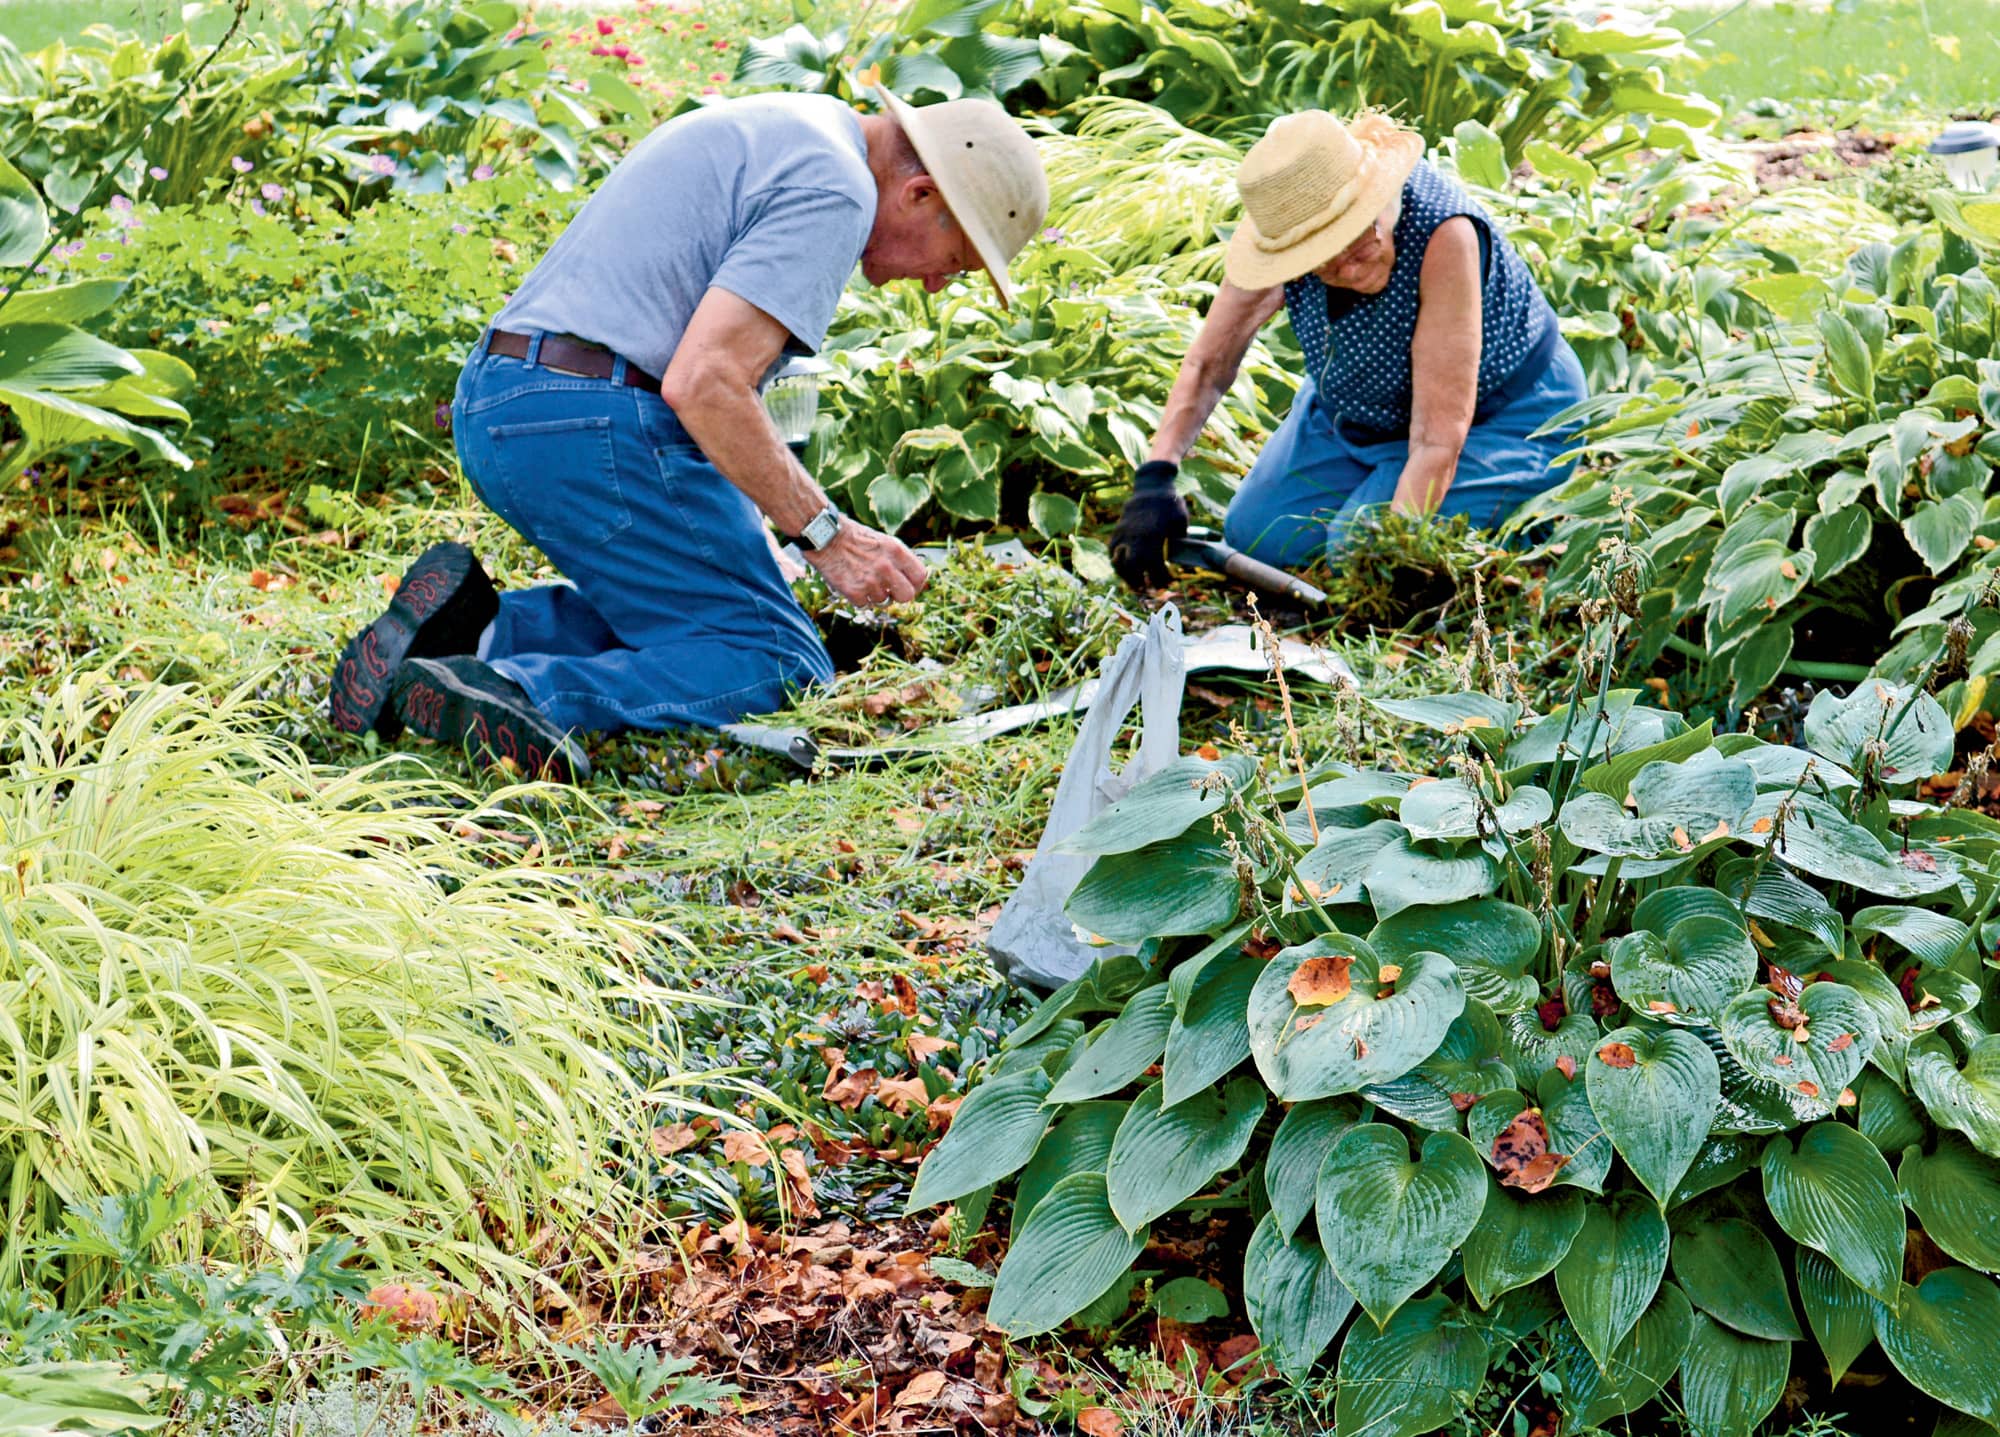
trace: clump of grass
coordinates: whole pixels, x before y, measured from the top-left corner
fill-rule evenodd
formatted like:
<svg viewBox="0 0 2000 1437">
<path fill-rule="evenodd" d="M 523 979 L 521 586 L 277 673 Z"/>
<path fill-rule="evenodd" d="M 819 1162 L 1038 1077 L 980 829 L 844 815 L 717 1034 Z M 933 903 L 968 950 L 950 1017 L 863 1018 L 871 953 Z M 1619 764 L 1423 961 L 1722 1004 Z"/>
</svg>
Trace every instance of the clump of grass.
<svg viewBox="0 0 2000 1437">
<path fill-rule="evenodd" d="M 644 978 L 653 929 L 603 915 L 568 878 L 532 866 L 532 851 L 494 835 L 524 825 L 500 808 L 518 789 L 474 808 L 465 792 L 431 778 L 401 778 L 393 761 L 347 771 L 314 765 L 270 735 L 246 685 L 221 694 L 159 683 L 128 689 L 96 669 L 66 675 L 0 735 L 0 1155 L 7 1235 L 0 1282 L 18 1272 L 25 1250 L 59 1225 L 65 1205 L 159 1181 L 204 1186 L 209 1199 L 164 1241 L 176 1256 L 263 1242 L 290 1251 L 307 1233 L 351 1235 L 385 1267 L 417 1253 L 472 1289 L 521 1291 L 549 1255 L 582 1230 L 615 1231 L 637 1200 L 614 1171 L 621 1143 L 659 1120 L 648 1111 L 683 1078 L 674 1013 L 690 1000 Z"/>
</svg>

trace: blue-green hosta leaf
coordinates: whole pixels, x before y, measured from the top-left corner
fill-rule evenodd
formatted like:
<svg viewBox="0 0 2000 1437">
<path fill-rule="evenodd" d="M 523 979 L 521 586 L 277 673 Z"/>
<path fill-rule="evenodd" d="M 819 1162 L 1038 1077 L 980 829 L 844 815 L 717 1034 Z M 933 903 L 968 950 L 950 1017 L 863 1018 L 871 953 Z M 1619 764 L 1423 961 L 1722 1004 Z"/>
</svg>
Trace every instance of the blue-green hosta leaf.
<svg viewBox="0 0 2000 1437">
<path fill-rule="evenodd" d="M 1037 1067 L 982 1083 L 965 1099 L 946 1134 L 923 1162 L 908 1201 L 911 1211 L 946 1202 L 989 1186 L 1019 1169 L 1032 1158 L 1054 1113 L 1043 1105 L 1050 1088 L 1049 1076 Z"/>
<path fill-rule="evenodd" d="M 1673 886 L 1656 890 L 1637 901 L 1631 919 L 1634 929 L 1648 930 L 1664 938 L 1679 923 L 1689 918 L 1706 917 L 1734 925 L 1740 931 L 1747 932 L 1747 923 L 1739 906 L 1729 897 L 1713 888 L 1700 886 Z"/>
<path fill-rule="evenodd" d="M 1079 1060 L 1067 1069 L 1048 1094 L 1049 1102 L 1068 1103 L 1109 1096 L 1136 1079 L 1161 1058 L 1174 1017 L 1169 988 L 1164 984 L 1156 984 L 1136 994 L 1117 1017 L 1094 1035 Z"/>
<path fill-rule="evenodd" d="M 0 156 L 0 266 L 24 265 L 37 254 L 47 238 L 48 226 L 45 207 L 33 184 L 4 158 Z"/>
<path fill-rule="evenodd" d="M 1065 906 L 1071 918 L 1089 932 L 1117 942 L 1137 943 L 1151 937 L 1211 933 L 1238 920 L 1244 889 L 1228 846 L 1204 822 L 1177 836 L 1135 852 L 1110 854 L 1097 858 L 1078 883 Z"/>
<path fill-rule="evenodd" d="M 1056 847 L 1057 852 L 1092 855 L 1127 853 L 1173 837 L 1227 809 L 1231 794 L 1242 792 L 1255 772 L 1255 759 L 1235 754 L 1214 760 L 1195 755 L 1183 756 L 1147 778 Z"/>
<path fill-rule="evenodd" d="M 1385 819 L 1372 822 L 1360 829 L 1331 831 L 1295 865 L 1298 878 L 1320 902 L 1359 902 L 1362 896 L 1361 885 L 1378 853 L 1405 837 L 1406 831 L 1400 823 Z"/>
<path fill-rule="evenodd" d="M 1534 1003 L 1539 987 L 1527 971 L 1542 946 L 1541 924 L 1530 911 L 1499 899 L 1481 898 L 1450 904 L 1409 907 L 1379 922 L 1367 937 L 1384 962 L 1400 962 L 1422 950 L 1450 954 L 1469 997 L 1502 1014 L 1517 1011 Z"/>
<path fill-rule="evenodd" d="M 1240 1160 L 1266 1104 L 1264 1089 L 1255 1079 L 1243 1078 L 1230 1082 L 1222 1092 L 1205 1091 L 1170 1108 L 1161 1107 L 1162 1089 L 1157 1085 L 1143 1091 L 1133 1103 L 1115 1137 L 1107 1171 L 1107 1196 L 1114 1212 L 1130 1231 L 1138 1231 L 1197 1193 Z"/>
<path fill-rule="evenodd" d="M 1591 1106 L 1620 1156 L 1664 1208 L 1708 1136 L 1720 1091 L 1719 1069 L 1714 1056 L 1700 1038 L 1682 1030 L 1649 1031 L 1635 1027 L 1616 1029 L 1592 1052 L 1585 1069 Z"/>
<path fill-rule="evenodd" d="M 1336 933 L 1282 951 L 1266 965 L 1250 995 L 1249 1016 L 1252 1056 L 1275 1095 L 1287 1102 L 1339 1095 L 1402 1076 L 1435 1052 L 1466 1002 L 1455 965 L 1437 953 L 1417 953 L 1404 960 L 1392 985 L 1383 982 L 1379 957 L 1364 941 Z"/>
<path fill-rule="evenodd" d="M 1790 1363 L 1790 1340 L 1775 1340 L 1736 1332 L 1698 1311 L 1692 1321 L 1689 1343 L 1680 1366 L 1680 1389 L 1683 1408 L 1695 1437 L 1747 1437 L 1776 1406 L 1784 1390 Z"/>
<path fill-rule="evenodd" d="M 1991 1360 L 1994 1333 L 2000 1332 L 2000 1290 L 1991 1279 L 1961 1268 L 1947 1268 L 1929 1273 L 1917 1287 L 1902 1286 L 1896 1303 L 1875 1308 L 1875 1335 L 1899 1371 L 1917 1387 L 1951 1407 L 1981 1419 L 1991 1426 L 2000 1425 L 2000 1367 Z"/>
<path fill-rule="evenodd" d="M 1772 1138 L 1764 1152 L 1762 1172 L 1766 1205 L 1779 1226 L 1796 1241 L 1826 1255 L 1855 1284 L 1883 1301 L 1895 1301 L 1901 1273 L 1905 1226 L 1901 1201 L 1891 1172 L 1880 1152 L 1854 1129 L 1829 1120 L 1803 1130 L 1795 1147 L 1790 1134 Z"/>
<path fill-rule="evenodd" d="M 1478 734 L 1501 746 L 1511 737 L 1523 711 L 1519 704 L 1495 699 L 1475 691 L 1395 700 L 1380 699 L 1370 700 L 1375 707 L 1390 715 L 1450 736 Z"/>
<path fill-rule="evenodd" d="M 1641 770 L 1655 763 L 1675 765 L 1715 746 L 1712 721 L 1705 720 L 1698 726 L 1673 733 L 1657 742 L 1619 751 L 1604 761 L 1584 770 L 1579 779 L 1583 788 L 1601 794 L 1622 804 L 1632 792 L 1634 780 Z"/>
<path fill-rule="evenodd" d="M 1168 1034 L 1165 1047 L 1162 1084 L 1165 1103 L 1170 1107 L 1221 1080 L 1250 1054 L 1247 1001 L 1264 966 L 1259 960 L 1236 950 L 1206 964 L 1194 980 Z"/>
<path fill-rule="evenodd" d="M 17 324 L 10 321 L 0 327 L 0 390 L 29 399 L 50 392 L 94 390 L 125 377 L 144 374 L 143 366 L 124 349 L 68 325 L 51 323 Z"/>
<path fill-rule="evenodd" d="M 1105 1173 L 1115 1135 L 1130 1105 L 1124 1102 L 1087 1102 L 1065 1109 L 1056 1123 L 1049 1128 L 1016 1182 L 1009 1234 L 1010 1243 L 1042 1197 L 1062 1179 L 1075 1173 Z"/>
<path fill-rule="evenodd" d="M 1580 1339 L 1601 1367 L 1608 1365 L 1617 1347 L 1653 1301 L 1666 1269 L 1669 1249 L 1668 1229 L 1658 1210 L 1635 1193 L 1624 1192 L 1603 1203 L 1589 1204 L 1582 1228 L 1554 1273 L 1564 1308 Z"/>
<path fill-rule="evenodd" d="M 24 290 L 14 296 L 5 307 L 4 320 L 7 324 L 42 324 L 69 325 L 91 317 L 108 308 L 127 288 L 129 281 L 121 279 L 97 278 Z M 4 207 L 4 198 L 0 198 L 0 207 Z"/>
<path fill-rule="evenodd" d="M 1805 793 L 1790 799 L 1775 793 L 1764 793 L 1752 807 L 1747 830 L 1739 835 L 1744 841 L 1762 846 L 1778 837 L 1775 852 L 1787 865 L 1827 881 L 1849 883 L 1871 894 L 1895 898 L 1914 898 L 1956 887 L 1961 867 L 1954 855 L 1914 844 L 1907 850 L 1889 851 L 1871 832 L 1850 820 L 1838 807 Z M 1780 832 L 1776 822 L 1781 805 L 1791 810 Z"/>
<path fill-rule="evenodd" d="M 1994 1220 L 2000 1213 L 2000 1161 L 1978 1151 L 1957 1134 L 1944 1134 L 1930 1156 L 1914 1145 L 1904 1152 L 1897 1176 L 1907 1206 L 1917 1215 L 1926 1234 L 1947 1254 L 1971 1267 L 1990 1273 L 2000 1273 L 2000 1227 Z"/>
<path fill-rule="evenodd" d="M 1577 1080 L 1566 1079 L 1557 1068 L 1543 1074 L 1537 1088 L 1550 1138 L 1551 1150 L 1566 1155 L 1570 1159 L 1556 1177 L 1557 1186 L 1574 1185 L 1591 1192 L 1601 1192 L 1611 1169 L 1613 1148 L 1591 1105 L 1580 1067 Z"/>
<path fill-rule="evenodd" d="M 1646 857 L 1691 855 L 1699 844 L 1738 833 L 1756 793 L 1755 773 L 1748 764 L 1708 747 L 1679 763 L 1650 762 L 1636 772 L 1629 789 L 1636 811 L 1629 815 L 1617 800 L 1595 791 L 1575 794 L 1564 807 L 1558 821 L 1566 837 L 1586 850 L 1620 856 Z"/>
<path fill-rule="evenodd" d="M 1718 1028 L 1694 1029 L 1718 1061 L 1719 1093 L 1716 1113 L 1710 1129 L 1712 1135 L 1766 1135 L 1786 1131 L 1812 1120 L 1819 1111 L 1817 1098 L 1810 1099 L 1788 1087 L 1765 1081 L 1748 1072 L 1729 1050 Z"/>
<path fill-rule="evenodd" d="M 2000 1157 L 2000 1035 L 1988 1035 L 1973 1043 L 1961 1067 L 1942 1035 L 1931 1033 L 1915 1041 L 1909 1048 L 1907 1063 L 1910 1084 L 1935 1124 L 1964 1134 L 1975 1148 L 1991 1157 Z"/>
<path fill-rule="evenodd" d="M 1699 1310 L 1750 1336 L 1786 1341 L 1804 1337 L 1790 1303 L 1786 1279 L 1776 1251 L 1760 1227 L 1740 1218 L 1726 1217 L 1691 1222 L 1674 1230 L 1671 1249 L 1673 1278 Z"/>
<path fill-rule="evenodd" d="M 1244 1299 L 1252 1327 L 1274 1367 L 1295 1380 L 1303 1379 L 1352 1311 L 1354 1299 L 1339 1282 L 1318 1243 L 1306 1234 L 1287 1239 L 1274 1213 L 1267 1213 L 1255 1229 L 1245 1256 Z"/>
<path fill-rule="evenodd" d="M 1865 1071 L 1858 1081 L 1857 1127 L 1885 1156 L 1902 1153 L 1909 1146 L 1926 1142 L 1933 1130 L 1921 1112 L 1917 1101 L 1898 1086 L 1898 1082 L 1879 1072 Z"/>
<path fill-rule="evenodd" d="M 1362 1088 L 1361 1098 L 1414 1125 L 1435 1130 L 1457 1130 L 1467 1099 L 1514 1087 L 1515 1075 L 1501 1055 L 1502 1035 L 1498 1021 L 1486 1006 L 1469 999 L 1435 1051 L 1414 1069 L 1400 1078 Z"/>
<path fill-rule="evenodd" d="M 1281 1234 L 1289 1239 L 1312 1210 L 1317 1194 L 1317 1177 L 1327 1155 L 1343 1134 L 1359 1122 L 1360 1109 L 1351 1099 L 1337 1098 L 1295 1104 L 1288 1110 L 1273 1137 L 1265 1158 L 1264 1183 Z"/>
<path fill-rule="evenodd" d="M 1543 789 L 1521 786 L 1497 807 L 1456 779 L 1429 782 L 1411 788 L 1402 799 L 1397 816 L 1415 839 L 1458 839 L 1485 836 L 1497 830 L 1510 834 L 1526 832 L 1554 815 L 1553 801 Z"/>
<path fill-rule="evenodd" d="M 1828 308 L 1820 313 L 1819 327 L 1827 351 L 1830 377 L 1844 394 L 1872 407 L 1875 396 L 1875 377 L 1874 362 L 1867 345 L 1853 323 L 1836 309 Z"/>
<path fill-rule="evenodd" d="M 1911 688 L 1868 679 L 1844 698 L 1824 689 L 1814 699 L 1805 719 L 1804 736 L 1807 747 L 1856 772 L 1862 766 L 1865 748 L 1895 725 L 1878 769 L 1880 776 L 1891 783 L 1910 783 L 1943 771 L 1951 765 L 1955 730 L 1941 705 L 1927 694 L 1916 693 L 1913 713 L 1899 719 L 1902 709 L 1913 702 Z"/>
<path fill-rule="evenodd" d="M 1584 1013 L 1566 1012 L 1553 1030 L 1549 1029 L 1533 1009 L 1508 1013 L 1503 1019 L 1504 1055 L 1519 1081 L 1532 1090 L 1548 1073 L 1556 1071 L 1558 1058 L 1567 1057 L 1574 1063 L 1573 1072 L 1578 1072 L 1600 1039 L 1601 1029 L 1597 1021 Z"/>
<path fill-rule="evenodd" d="M 1806 791 L 1818 793 L 1825 789 L 1852 789 L 1859 781 L 1844 768 L 1825 757 L 1794 746 L 1765 743 L 1744 734 L 1728 734 L 1717 741 L 1717 748 L 1749 764 L 1755 774 L 1759 793 L 1774 790 L 1789 792 L 1803 784 Z"/>
<path fill-rule="evenodd" d="M 1756 952 L 1740 919 L 1698 915 L 1680 920 L 1663 936 L 1643 929 L 1614 940 L 1608 947 L 1614 990 L 1634 1010 L 1672 1021 L 1689 1019 L 1713 1022 L 1736 996 L 1756 978 Z"/>
<path fill-rule="evenodd" d="M 1712 1132 L 1677 1190 L 1669 1207 L 1678 1206 L 1701 1194 L 1730 1183 L 1758 1166 L 1763 1144 L 1758 1138 L 1741 1134 Z"/>
<path fill-rule="evenodd" d="M 1569 1321 L 1558 1322 L 1552 1333 L 1552 1349 L 1566 1411 L 1586 1428 L 1600 1425 L 1650 1402 L 1674 1373 L 1687 1347 L 1693 1314 L 1685 1296 L 1671 1284 L 1662 1284 L 1654 1301 L 1601 1368 Z"/>
<path fill-rule="evenodd" d="M 1461 1254 L 1468 1289 L 1482 1308 L 1490 1308 L 1500 1295 L 1535 1281 L 1552 1271 L 1569 1251 L 1585 1221 L 1585 1201 L 1581 1193 L 1570 1188 L 1531 1194 L 1503 1185 L 1489 1173 L 1487 1198 L 1479 1220 L 1466 1240 Z"/>
<path fill-rule="evenodd" d="M 1731 1054 L 1753 1076 L 1789 1089 L 1811 1105 L 1798 1110 L 1819 1117 L 1831 1116 L 1880 1041 L 1875 1014 L 1860 993 L 1838 982 L 1812 982 L 1801 991 L 1795 1007 L 1805 1020 L 1787 1029 L 1778 1018 L 1793 1018 L 1781 1001 L 1762 988 L 1742 994 L 1729 1003 L 1721 1018 L 1720 1031 Z"/>
<path fill-rule="evenodd" d="M 1329 1153 L 1319 1175 L 1316 1212 L 1320 1242 L 1338 1277 L 1378 1326 L 1387 1323 L 1397 1309 L 1434 1278 L 1476 1225 L 1485 1201 L 1485 1170 L 1469 1142 L 1453 1133 L 1429 1133 L 1419 1156 L 1413 1161 L 1405 1133 L 1384 1124 L 1365 1124 L 1348 1130 Z"/>
<path fill-rule="evenodd" d="M 1406 1304 L 1383 1329 L 1357 1320 L 1350 1327 L 1337 1364 L 1336 1430 L 1375 1437 L 1417 1437 L 1449 1426 L 1469 1407 L 1483 1385 L 1489 1359 L 1486 1337 L 1441 1295 Z"/>
<path fill-rule="evenodd" d="M 1477 848 L 1455 851 L 1446 843 L 1421 843 L 1402 835 L 1374 854 L 1362 882 L 1378 916 L 1384 919 L 1411 907 L 1448 904 L 1486 896 L 1498 887 L 1500 871 L 1492 856 Z"/>
<path fill-rule="evenodd" d="M 1837 1385 L 1854 1361 L 1873 1339 L 1873 1314 L 1877 1303 L 1845 1276 L 1828 1258 L 1806 1246 L 1795 1248 L 1795 1268 L 1801 1301 L 1814 1338 L 1828 1363 L 1832 1382 Z"/>
<path fill-rule="evenodd" d="M 1849 929 L 1858 934 L 1880 934 L 1890 938 L 1931 967 L 1948 968 L 1965 949 L 1971 932 L 1966 924 L 1945 914 L 1903 905 L 1864 907 L 1849 918 Z"/>
<path fill-rule="evenodd" d="M 1106 1177 L 1095 1173 L 1078 1173 L 1061 1179 L 1036 1205 L 1001 1264 L 989 1304 L 987 1321 L 1016 1339 L 1053 1330 L 1120 1281 L 1145 1247 L 1149 1231 L 1128 1232 L 1113 1214 L 1106 1196 Z"/>
<path fill-rule="evenodd" d="M 1743 902 L 1746 911 L 1754 918 L 1796 929 L 1817 940 L 1832 957 L 1843 954 L 1845 928 L 1842 918 L 1821 893 L 1778 865 L 1766 865 L 1750 883 L 1749 860 L 1742 860 L 1732 865 L 1733 873 L 1725 883 L 1723 873 L 1718 870 L 1718 886 Z"/>
<path fill-rule="evenodd" d="M 1720 544 L 1708 571 L 1702 595 L 1712 628 L 1729 630 L 1748 617 L 1775 614 L 1800 595 L 1809 581 L 1814 558 L 1808 551 L 1792 549 L 1786 540 L 1765 537 L 1726 549 Z"/>
<path fill-rule="evenodd" d="M 1680 714 L 1639 704 L 1645 690 L 1611 690 L 1601 707 L 1595 697 L 1572 704 L 1564 704 L 1536 721 L 1508 747 L 1506 762 L 1512 770 L 1552 763 L 1559 757 L 1567 763 L 1585 755 L 1594 760 L 1605 760 L 1647 749 L 1689 730 Z"/>
</svg>

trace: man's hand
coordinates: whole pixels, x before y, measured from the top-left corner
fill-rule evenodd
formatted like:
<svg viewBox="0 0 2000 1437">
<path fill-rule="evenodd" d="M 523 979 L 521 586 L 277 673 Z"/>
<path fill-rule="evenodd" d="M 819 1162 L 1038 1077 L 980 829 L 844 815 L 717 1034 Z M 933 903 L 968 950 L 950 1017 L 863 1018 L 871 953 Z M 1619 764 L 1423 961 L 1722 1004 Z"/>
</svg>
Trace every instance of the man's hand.
<svg viewBox="0 0 2000 1437">
<path fill-rule="evenodd" d="M 858 606 L 909 602 L 927 584 L 928 572 L 923 562 L 896 538 L 844 517 L 834 537 L 825 547 L 805 553 L 805 559 L 817 569 L 836 593 Z"/>
<path fill-rule="evenodd" d="M 1190 520 L 1185 502 L 1174 489 L 1178 466 L 1165 461 L 1148 461 L 1135 472 L 1134 487 L 1111 538 L 1110 555 L 1114 570 L 1133 589 L 1162 588 L 1170 579 L 1166 561 L 1168 548 L 1186 534 Z"/>
</svg>

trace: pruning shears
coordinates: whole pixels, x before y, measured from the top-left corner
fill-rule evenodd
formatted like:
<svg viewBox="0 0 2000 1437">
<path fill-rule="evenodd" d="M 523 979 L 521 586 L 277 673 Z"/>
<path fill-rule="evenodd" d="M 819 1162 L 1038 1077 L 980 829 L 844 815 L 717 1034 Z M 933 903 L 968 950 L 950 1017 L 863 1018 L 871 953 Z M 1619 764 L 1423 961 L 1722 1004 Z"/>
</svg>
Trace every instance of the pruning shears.
<svg viewBox="0 0 2000 1437">
<path fill-rule="evenodd" d="M 1197 526 L 1188 529 L 1184 537 L 1172 545 L 1168 553 L 1170 561 L 1180 566 L 1199 569 L 1221 575 L 1259 592 L 1312 608 L 1323 607 L 1327 602 L 1327 594 L 1303 579 L 1251 557 L 1225 542 L 1216 530 Z"/>
</svg>

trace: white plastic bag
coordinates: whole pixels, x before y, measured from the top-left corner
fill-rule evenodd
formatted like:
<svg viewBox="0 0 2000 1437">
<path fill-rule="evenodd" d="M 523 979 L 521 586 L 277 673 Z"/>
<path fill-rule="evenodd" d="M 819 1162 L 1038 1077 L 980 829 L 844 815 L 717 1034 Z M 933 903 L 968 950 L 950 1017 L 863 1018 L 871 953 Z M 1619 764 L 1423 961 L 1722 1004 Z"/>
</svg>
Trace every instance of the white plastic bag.
<svg viewBox="0 0 2000 1437">
<path fill-rule="evenodd" d="M 1053 848 L 1144 779 L 1179 757 L 1179 717 L 1186 671 L 1180 616 L 1172 604 L 1157 610 L 1145 630 L 1128 635 L 1103 666 L 1089 712 L 1068 759 L 1052 803 L 1049 820 L 1024 878 L 1003 907 L 988 938 L 988 949 L 1000 972 L 1016 985 L 1051 990 L 1084 972 L 1098 957 L 1122 950 L 1095 946 L 1081 941 L 1063 907 L 1094 859 L 1086 855 L 1052 853 Z M 1121 771 L 1111 768 L 1113 743 L 1135 705 L 1142 711 L 1139 750 Z"/>
</svg>

